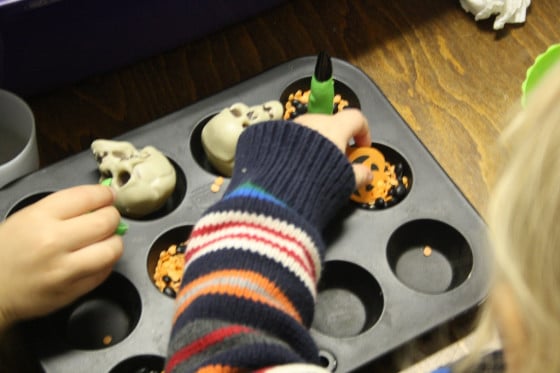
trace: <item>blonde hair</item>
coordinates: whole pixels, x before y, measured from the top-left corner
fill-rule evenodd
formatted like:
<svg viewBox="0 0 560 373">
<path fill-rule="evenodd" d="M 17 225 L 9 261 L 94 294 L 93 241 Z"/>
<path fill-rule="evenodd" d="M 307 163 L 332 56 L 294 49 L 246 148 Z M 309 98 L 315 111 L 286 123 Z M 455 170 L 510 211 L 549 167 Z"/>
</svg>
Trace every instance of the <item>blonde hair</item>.
<svg viewBox="0 0 560 373">
<path fill-rule="evenodd" d="M 493 290 L 481 316 L 479 331 L 489 335 L 492 327 L 499 324 L 500 314 L 496 314 L 491 302 L 500 299 L 499 291 L 505 287 L 519 317 L 524 338 L 523 351 L 516 351 L 520 365 L 515 371 L 534 372 L 543 371 L 560 372 L 560 355 L 557 351 L 560 344 L 560 230 L 558 225 L 560 221 L 560 62 L 549 72 L 528 98 L 525 108 L 518 111 L 502 134 L 501 143 L 508 152 L 507 161 L 491 197 L 487 218 L 494 259 L 494 285 Z"/>
</svg>

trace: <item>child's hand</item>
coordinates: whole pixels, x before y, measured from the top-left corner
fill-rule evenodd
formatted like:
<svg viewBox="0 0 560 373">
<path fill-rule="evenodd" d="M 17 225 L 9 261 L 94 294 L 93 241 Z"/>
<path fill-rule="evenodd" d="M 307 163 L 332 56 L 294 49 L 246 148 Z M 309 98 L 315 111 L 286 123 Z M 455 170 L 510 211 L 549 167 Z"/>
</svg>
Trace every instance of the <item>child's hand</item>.
<svg viewBox="0 0 560 373">
<path fill-rule="evenodd" d="M 28 207 L 17 212 L 0 225 L 0 262 L 2 266 L 0 273 L 0 326 L 5 326 L 17 320 L 44 315 L 69 303 L 81 295 L 91 290 L 101 283 L 110 273 L 115 262 L 121 257 L 123 250 L 122 238 L 114 234 L 120 220 L 120 215 L 113 205 L 114 195 L 109 187 L 97 185 L 75 187 L 54 193 Z"/>
<path fill-rule="evenodd" d="M 371 146 L 371 136 L 367 120 L 359 110 L 355 109 L 346 109 L 334 115 L 311 114 L 307 114 L 297 117 L 294 121 L 317 131 L 330 140 L 344 153 L 346 152 L 350 139 L 353 139 L 356 146 Z M 357 188 L 361 187 L 371 181 L 372 177 L 371 171 L 365 166 L 361 165 L 353 165 Z"/>
</svg>

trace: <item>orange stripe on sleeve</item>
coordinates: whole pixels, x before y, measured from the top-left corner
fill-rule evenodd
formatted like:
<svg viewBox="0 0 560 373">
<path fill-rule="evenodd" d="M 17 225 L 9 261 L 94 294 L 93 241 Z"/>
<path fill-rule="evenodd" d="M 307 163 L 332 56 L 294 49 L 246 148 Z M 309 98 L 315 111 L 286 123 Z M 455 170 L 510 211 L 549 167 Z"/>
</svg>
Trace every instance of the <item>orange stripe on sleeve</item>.
<svg viewBox="0 0 560 373">
<path fill-rule="evenodd" d="M 277 287 L 275 283 L 264 276 L 260 273 L 246 270 L 220 270 L 201 277 L 191 282 L 180 291 L 177 297 L 178 302 L 195 288 L 200 288 L 189 296 L 178 305 L 173 321 L 174 323 L 181 313 L 193 302 L 199 297 L 212 294 L 221 294 L 234 296 L 265 304 L 288 314 L 299 322 L 302 322 L 301 316 L 287 296 Z M 241 278 L 253 283 L 268 294 L 269 298 L 244 286 L 219 284 L 211 285 L 224 278 L 228 279 Z"/>
</svg>

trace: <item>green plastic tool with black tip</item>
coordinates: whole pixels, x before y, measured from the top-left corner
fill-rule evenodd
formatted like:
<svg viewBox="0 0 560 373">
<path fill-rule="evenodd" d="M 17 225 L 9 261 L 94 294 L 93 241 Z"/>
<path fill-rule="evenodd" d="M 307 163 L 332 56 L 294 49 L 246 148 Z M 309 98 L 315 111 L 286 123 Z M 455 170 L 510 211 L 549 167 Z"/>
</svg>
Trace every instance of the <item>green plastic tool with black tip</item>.
<svg viewBox="0 0 560 373">
<path fill-rule="evenodd" d="M 332 74 L 332 62 L 330 56 L 324 51 L 319 53 L 311 81 L 310 93 L 308 107 L 308 113 L 333 114 L 334 85 L 334 80 Z"/>
</svg>

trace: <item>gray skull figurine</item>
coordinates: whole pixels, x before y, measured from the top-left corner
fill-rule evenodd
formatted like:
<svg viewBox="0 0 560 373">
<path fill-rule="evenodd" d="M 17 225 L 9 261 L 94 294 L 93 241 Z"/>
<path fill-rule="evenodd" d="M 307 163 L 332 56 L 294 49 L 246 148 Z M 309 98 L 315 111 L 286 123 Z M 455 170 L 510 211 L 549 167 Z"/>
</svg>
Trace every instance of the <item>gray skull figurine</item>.
<svg viewBox="0 0 560 373">
<path fill-rule="evenodd" d="M 176 174 L 173 166 L 166 156 L 152 146 L 147 146 L 139 151 L 129 142 L 98 139 L 91 144 L 91 149 L 98 164 L 98 168 L 101 175 L 101 179 L 112 178 L 111 186 L 116 192 L 115 205 L 122 215 L 134 218 L 138 218 L 149 214 L 161 208 L 174 190 L 176 182 Z"/>
<path fill-rule="evenodd" d="M 224 109 L 210 120 L 205 126 L 202 131 L 201 137 L 203 148 L 210 163 L 221 173 L 226 176 L 231 176 L 234 164 L 234 159 L 236 147 L 239 137 L 244 129 L 249 126 L 261 122 L 269 120 L 277 120 L 282 118 L 283 112 L 282 104 L 278 101 L 269 101 L 259 105 L 249 107 L 242 103 L 236 103 Z"/>
</svg>

